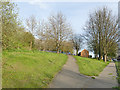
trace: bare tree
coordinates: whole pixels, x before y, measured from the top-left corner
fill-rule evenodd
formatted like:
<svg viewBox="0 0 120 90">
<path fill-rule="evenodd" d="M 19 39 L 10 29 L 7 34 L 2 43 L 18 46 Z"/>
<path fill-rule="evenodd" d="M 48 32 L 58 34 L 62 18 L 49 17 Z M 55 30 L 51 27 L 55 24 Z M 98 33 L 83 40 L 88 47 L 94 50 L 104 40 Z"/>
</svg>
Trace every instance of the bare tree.
<svg viewBox="0 0 120 90">
<path fill-rule="evenodd" d="M 78 52 L 81 48 L 83 40 L 82 41 L 82 36 L 77 34 L 75 34 L 74 33 L 73 38 L 72 40 L 74 49 L 76 49 L 76 55 L 78 55 Z"/>
<path fill-rule="evenodd" d="M 103 8 L 103 10 L 101 14 L 103 14 L 101 15 L 105 17 L 101 20 L 104 20 L 102 21 L 104 29 L 103 27 L 102 32 L 102 46 L 104 55 L 105 61 L 106 62 L 107 55 L 112 48 L 113 50 L 113 51 L 117 48 L 116 43 L 117 45 L 118 37 L 118 20 L 113 16 L 112 15 L 111 11 L 107 11 L 109 10 L 107 8 Z"/>
<path fill-rule="evenodd" d="M 48 23 L 43 20 L 42 21 L 38 23 L 36 34 L 38 39 L 39 39 L 39 47 L 40 49 L 45 51 L 46 50 L 54 50 L 54 46 L 55 47 L 53 38 L 51 36 L 51 31 L 49 25 L 49 23 Z"/>
<path fill-rule="evenodd" d="M 31 34 L 33 34 L 34 37 L 35 35 L 35 34 L 37 26 L 37 22 L 35 16 L 31 15 L 33 16 L 30 16 L 27 20 L 26 18 L 26 23 L 28 30 Z M 33 45 L 33 41 L 31 39 L 30 46 L 30 51 L 32 49 Z"/>
<path fill-rule="evenodd" d="M 45 22 L 44 21 L 43 19 L 41 22 L 39 20 L 36 33 L 38 39 L 39 39 L 38 43 L 39 41 L 39 49 L 41 50 L 45 50 L 46 48 L 45 49 L 46 45 L 45 41 L 46 39 L 46 29 L 47 31 L 46 27 L 47 27 Z"/>
<path fill-rule="evenodd" d="M 63 41 L 68 40 L 69 40 L 69 39 L 72 35 L 72 30 L 70 26 L 71 25 L 67 23 L 66 20 L 65 16 L 60 12 L 61 13 L 57 13 L 57 15 L 53 15 L 49 17 L 50 30 L 52 31 L 50 31 L 51 37 L 49 37 L 54 39 L 56 49 L 59 54 L 59 51 Z"/>
<path fill-rule="evenodd" d="M 60 50 L 62 50 L 63 45 L 66 45 L 70 46 L 70 42 L 69 45 L 68 45 L 69 44 L 64 42 L 69 42 L 69 41 L 72 36 L 72 30 L 69 23 L 66 22 L 66 18 L 64 17 L 62 13 L 57 13 L 57 15 L 52 15 L 48 18 L 48 22 L 45 22 L 43 19 L 43 21 L 38 23 L 36 35 L 38 36 L 36 37 L 40 39 L 36 41 L 38 42 L 39 40 L 39 45 L 41 48 L 41 50 L 53 50 L 57 51 L 58 54 Z"/>
<path fill-rule="evenodd" d="M 112 11 L 107 9 L 105 6 L 104 8 L 100 9 L 99 9 L 93 13 L 90 14 L 89 20 L 86 25 L 84 29 L 85 29 L 86 33 L 86 37 L 88 41 L 90 44 L 90 45 L 94 51 L 94 53 L 99 54 L 99 60 L 101 57 L 102 54 L 105 58 L 104 59 L 106 63 L 107 54 L 110 52 L 111 48 L 113 48 L 112 50 L 117 48 L 116 44 L 118 39 L 118 21 L 115 17 L 115 16 L 112 15 Z"/>
</svg>

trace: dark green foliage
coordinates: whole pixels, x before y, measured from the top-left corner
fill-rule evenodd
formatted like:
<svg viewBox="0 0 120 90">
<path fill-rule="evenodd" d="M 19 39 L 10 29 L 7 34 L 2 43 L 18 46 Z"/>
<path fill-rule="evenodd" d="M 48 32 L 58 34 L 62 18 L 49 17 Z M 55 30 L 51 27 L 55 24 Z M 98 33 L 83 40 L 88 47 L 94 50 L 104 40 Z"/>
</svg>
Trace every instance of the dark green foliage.
<svg viewBox="0 0 120 90">
<path fill-rule="evenodd" d="M 95 79 L 95 77 L 90 77 L 93 79 Z"/>
<path fill-rule="evenodd" d="M 9 2 L 2 2 L 0 6 L 1 9 L 2 7 L 1 19 L 2 17 L 2 43 L 3 49 L 9 49 L 13 47 L 14 47 L 14 43 L 16 43 L 14 39 L 15 39 L 15 35 L 17 27 L 17 22 L 16 17 L 17 19 L 17 13 L 13 12 L 14 10 L 15 5 Z"/>
<path fill-rule="evenodd" d="M 2 46 L 3 50 L 10 49 L 29 49 L 30 45 L 30 44 L 31 39 L 34 43 L 34 38 L 32 34 L 28 32 L 26 32 L 23 26 L 19 23 L 18 19 L 17 15 L 18 16 L 17 8 L 15 4 L 10 2 L 1 2 L 0 5 L 1 12 L 0 16 L 2 17 L 0 17 L 2 20 Z"/>
<path fill-rule="evenodd" d="M 116 62 L 115 61 L 117 72 L 118 77 L 117 77 L 119 85 L 120 83 L 120 61 Z"/>
</svg>

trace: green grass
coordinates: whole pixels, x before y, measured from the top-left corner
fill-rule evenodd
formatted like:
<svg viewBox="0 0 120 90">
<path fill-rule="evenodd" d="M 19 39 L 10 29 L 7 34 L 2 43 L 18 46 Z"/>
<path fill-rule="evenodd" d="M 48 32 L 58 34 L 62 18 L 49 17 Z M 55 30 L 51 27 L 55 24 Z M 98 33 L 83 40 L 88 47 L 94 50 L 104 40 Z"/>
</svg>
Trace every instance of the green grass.
<svg viewBox="0 0 120 90">
<path fill-rule="evenodd" d="M 109 62 L 106 62 L 106 63 L 102 61 L 99 61 L 96 59 L 87 58 L 78 56 L 74 56 L 77 61 L 77 65 L 78 63 L 80 73 L 88 76 L 98 76 L 101 71 L 103 71 L 103 70 L 106 66 L 106 64 L 107 66 Z"/>
<path fill-rule="evenodd" d="M 68 57 L 66 56 L 68 55 L 52 53 L 47 52 L 35 51 L 3 51 L 3 55 L 2 57 L 3 61 L 2 74 L 2 87 L 5 88 L 43 88 L 48 87 L 48 85 L 51 81 L 53 78 L 66 62 Z"/>
<path fill-rule="evenodd" d="M 117 71 L 118 78 L 117 76 L 118 82 L 120 85 L 120 60 L 119 62 L 115 62 Z"/>
<path fill-rule="evenodd" d="M 109 73 L 108 75 L 113 75 L 113 73 Z"/>
<path fill-rule="evenodd" d="M 115 90 L 120 90 L 120 87 L 111 87 Z"/>
</svg>

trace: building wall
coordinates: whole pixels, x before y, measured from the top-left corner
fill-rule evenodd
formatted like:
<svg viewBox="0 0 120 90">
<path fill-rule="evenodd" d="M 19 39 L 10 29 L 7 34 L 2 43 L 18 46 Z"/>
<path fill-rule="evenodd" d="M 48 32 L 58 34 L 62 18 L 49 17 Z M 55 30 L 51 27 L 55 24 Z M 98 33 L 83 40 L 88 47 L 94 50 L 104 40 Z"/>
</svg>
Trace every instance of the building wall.
<svg viewBox="0 0 120 90">
<path fill-rule="evenodd" d="M 89 51 L 88 51 L 84 49 L 85 50 L 81 51 L 81 56 L 84 57 L 89 57 Z"/>
</svg>

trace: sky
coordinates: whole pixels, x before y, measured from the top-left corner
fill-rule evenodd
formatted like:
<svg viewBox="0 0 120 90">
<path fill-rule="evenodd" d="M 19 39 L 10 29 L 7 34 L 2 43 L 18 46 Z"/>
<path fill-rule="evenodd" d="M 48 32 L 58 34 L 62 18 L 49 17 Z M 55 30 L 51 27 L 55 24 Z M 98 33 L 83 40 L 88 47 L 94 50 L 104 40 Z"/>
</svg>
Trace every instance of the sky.
<svg viewBox="0 0 120 90">
<path fill-rule="evenodd" d="M 113 14 L 117 16 L 118 14 L 118 3 L 116 2 L 42 2 L 29 1 L 25 2 L 14 2 L 16 3 L 18 8 L 19 8 L 19 16 L 20 20 L 24 23 L 22 24 L 25 25 L 25 21 L 27 17 L 28 18 L 32 15 L 36 16 L 36 17 L 38 21 L 41 20 L 47 20 L 50 15 L 52 14 L 56 14 L 58 12 L 62 12 L 66 18 L 67 20 L 71 25 L 74 33 L 78 34 L 82 34 L 84 33 L 83 28 L 85 26 L 87 19 L 88 21 L 89 14 L 93 12 L 99 8 L 104 7 L 102 6 L 106 6 L 113 11 Z M 87 49 L 87 45 L 84 45 L 81 50 L 83 49 Z M 90 52 L 91 56 L 92 55 L 94 54 Z"/>
</svg>

